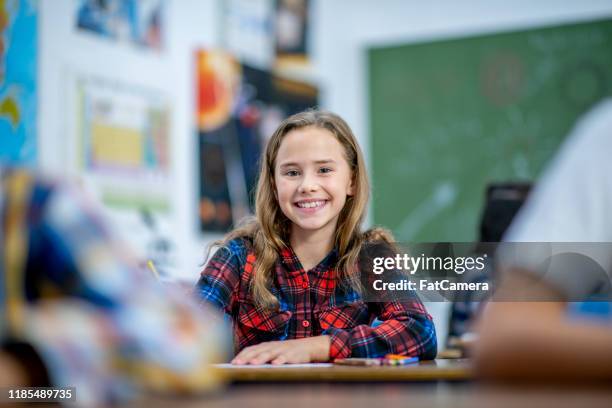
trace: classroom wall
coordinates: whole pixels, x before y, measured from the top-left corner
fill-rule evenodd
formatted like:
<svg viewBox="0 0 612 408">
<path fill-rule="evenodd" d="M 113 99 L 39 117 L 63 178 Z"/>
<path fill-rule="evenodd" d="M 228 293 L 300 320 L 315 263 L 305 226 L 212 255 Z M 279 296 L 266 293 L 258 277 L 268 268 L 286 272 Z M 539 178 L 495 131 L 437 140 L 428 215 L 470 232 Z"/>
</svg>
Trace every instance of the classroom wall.
<svg viewBox="0 0 612 408">
<path fill-rule="evenodd" d="M 170 96 L 172 105 L 173 169 L 171 188 L 173 211 L 171 219 L 177 248 L 178 278 L 196 280 L 205 244 L 218 236 L 202 236 L 197 232 L 196 209 L 197 185 L 195 155 L 196 143 L 193 113 L 193 51 L 199 47 L 214 47 L 221 43 L 219 22 L 220 2 L 213 0 L 169 0 L 167 4 L 166 37 L 166 51 L 162 55 L 136 49 L 128 44 L 120 44 L 74 33 L 74 3 L 69 0 L 41 0 L 40 5 L 39 52 L 39 162 L 43 170 L 58 173 L 65 172 L 65 146 L 67 132 L 67 78 L 74 72 L 87 73 L 115 79 L 161 90 Z M 369 158 L 365 57 L 365 47 L 388 44 L 398 44 L 428 39 L 445 38 L 586 20 L 612 14 L 612 2 L 605 0 L 562 1 L 558 0 L 475 0 L 468 2 L 441 0 L 427 3 L 409 0 L 382 0 L 375 2 L 368 0 L 312 0 L 311 54 L 314 66 L 314 77 L 321 88 L 321 106 L 339 112 L 353 128 L 363 147 L 365 155 Z M 445 339 L 447 304 L 428 305 L 437 322 L 440 342 Z M 129 234 L 129 220 L 122 226 Z"/>
</svg>

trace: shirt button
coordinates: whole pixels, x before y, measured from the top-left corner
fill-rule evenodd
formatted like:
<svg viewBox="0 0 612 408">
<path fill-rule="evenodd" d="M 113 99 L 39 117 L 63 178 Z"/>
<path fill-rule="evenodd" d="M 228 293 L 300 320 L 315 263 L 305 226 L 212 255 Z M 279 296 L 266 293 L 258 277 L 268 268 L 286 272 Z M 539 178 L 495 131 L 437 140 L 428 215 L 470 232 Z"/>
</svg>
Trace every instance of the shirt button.
<svg viewBox="0 0 612 408">
<path fill-rule="evenodd" d="M 310 326 L 310 322 L 308 320 L 304 320 L 303 322 L 302 320 L 302 325 L 304 328 L 308 328 Z"/>
<path fill-rule="evenodd" d="M 307 289 L 309 286 L 308 282 L 304 281 L 302 284 L 302 287 L 305 289 Z"/>
</svg>

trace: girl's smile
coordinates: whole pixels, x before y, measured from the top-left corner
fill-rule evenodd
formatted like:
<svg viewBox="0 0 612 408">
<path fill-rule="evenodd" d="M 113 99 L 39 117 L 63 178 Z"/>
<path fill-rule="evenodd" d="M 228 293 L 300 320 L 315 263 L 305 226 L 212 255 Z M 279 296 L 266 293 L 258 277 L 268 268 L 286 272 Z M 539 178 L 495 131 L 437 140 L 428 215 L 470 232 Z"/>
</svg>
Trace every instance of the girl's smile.
<svg viewBox="0 0 612 408">
<path fill-rule="evenodd" d="M 305 200 L 301 200 L 295 203 L 295 206 L 300 210 L 306 214 L 311 214 L 316 212 L 320 210 L 327 204 L 328 200 L 324 199 L 309 199 Z"/>
</svg>

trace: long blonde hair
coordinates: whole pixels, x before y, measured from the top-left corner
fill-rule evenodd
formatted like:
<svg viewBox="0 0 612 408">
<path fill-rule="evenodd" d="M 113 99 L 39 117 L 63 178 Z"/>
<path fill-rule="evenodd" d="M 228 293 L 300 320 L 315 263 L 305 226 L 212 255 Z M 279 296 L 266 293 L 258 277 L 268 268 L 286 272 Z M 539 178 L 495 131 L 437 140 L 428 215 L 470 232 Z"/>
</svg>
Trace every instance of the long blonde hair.
<svg viewBox="0 0 612 408">
<path fill-rule="evenodd" d="M 393 239 L 388 231 L 378 228 L 361 233 L 361 226 L 369 197 L 369 184 L 362 152 L 350 128 L 342 118 L 331 112 L 313 109 L 294 114 L 283 121 L 270 138 L 260 163 L 260 170 L 255 199 L 255 216 L 248 219 L 240 226 L 225 236 L 223 240 L 215 242 L 211 246 L 224 246 L 229 241 L 236 238 L 251 238 L 253 245 L 252 251 L 256 257 L 250 289 L 257 305 L 267 309 L 274 309 L 278 307 L 278 300 L 270 291 L 273 279 L 273 269 L 279 253 L 289 243 L 290 221 L 282 212 L 276 199 L 274 174 L 277 154 L 284 137 L 291 130 L 308 127 L 316 127 L 330 131 L 344 148 L 345 156 L 351 172 L 354 189 L 352 196 L 348 196 L 345 205 L 339 214 L 334 245 L 338 252 L 338 262 L 336 268 L 340 282 L 361 291 L 361 287 L 356 269 L 359 254 L 364 242 L 373 241 L 385 241 L 390 243 Z"/>
</svg>

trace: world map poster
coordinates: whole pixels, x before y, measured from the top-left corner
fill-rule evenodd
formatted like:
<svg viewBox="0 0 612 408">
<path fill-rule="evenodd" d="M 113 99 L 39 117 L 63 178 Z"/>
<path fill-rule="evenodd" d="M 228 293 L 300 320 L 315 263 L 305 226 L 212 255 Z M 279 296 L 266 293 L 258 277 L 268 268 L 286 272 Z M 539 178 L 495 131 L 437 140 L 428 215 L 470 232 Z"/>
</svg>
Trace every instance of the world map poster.
<svg viewBox="0 0 612 408">
<path fill-rule="evenodd" d="M 36 0 L 20 1 L 0 0 L 0 164 L 20 165 L 31 167 L 35 166 L 37 157 L 36 116 L 36 104 L 37 26 L 38 11 Z"/>
</svg>

